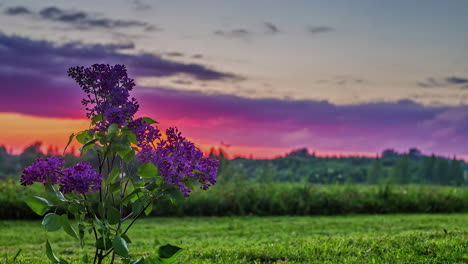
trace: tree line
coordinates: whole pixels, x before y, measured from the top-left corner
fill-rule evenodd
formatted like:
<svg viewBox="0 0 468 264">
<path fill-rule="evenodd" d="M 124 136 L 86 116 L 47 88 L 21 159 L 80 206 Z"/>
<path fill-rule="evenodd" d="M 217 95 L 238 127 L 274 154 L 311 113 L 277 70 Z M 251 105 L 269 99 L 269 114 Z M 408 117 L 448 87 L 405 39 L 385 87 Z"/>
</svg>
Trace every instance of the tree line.
<svg viewBox="0 0 468 264">
<path fill-rule="evenodd" d="M 428 184 L 461 186 L 468 183 L 468 167 L 464 161 L 455 157 L 447 158 L 434 155 L 425 155 L 415 148 L 411 148 L 405 153 L 398 153 L 392 149 L 385 149 L 380 156 L 375 158 L 363 157 L 341 157 L 337 156 L 319 157 L 303 148 L 291 152 L 283 157 L 269 160 L 262 160 L 241 158 L 227 159 L 226 154 L 222 149 L 212 149 L 210 155 L 219 159 L 221 163 L 220 170 L 220 181 L 225 182 L 249 180 L 264 182 L 308 182 L 318 184 L 350 183 L 387 184 Z"/>
<path fill-rule="evenodd" d="M 221 149 L 213 149 L 208 153 L 212 157 L 219 158 L 220 164 L 218 180 L 219 184 L 243 181 L 270 182 L 308 182 L 314 184 L 354 183 L 383 184 L 391 183 L 396 184 L 430 184 L 459 186 L 468 184 L 468 168 L 465 162 L 455 157 L 449 158 L 433 155 L 425 155 L 415 148 L 411 148 L 405 153 L 399 153 L 391 149 L 386 149 L 376 158 L 364 157 L 342 157 L 338 156 L 320 157 L 304 148 L 292 151 L 283 157 L 268 160 L 264 159 L 240 158 L 228 159 L 226 153 Z M 13 154 L 4 146 L 0 146 L 0 179 L 19 178 L 24 167 L 29 166 L 36 158 L 62 154 L 56 148 L 50 146 L 44 154 L 41 142 L 35 142 L 24 149 L 22 153 L 17 155 Z M 64 155 L 65 165 L 75 164 L 79 160 L 88 161 L 97 165 L 92 149 L 80 156 L 74 155 L 76 151 L 72 150 Z M 132 162 L 137 167 L 136 160 Z"/>
</svg>

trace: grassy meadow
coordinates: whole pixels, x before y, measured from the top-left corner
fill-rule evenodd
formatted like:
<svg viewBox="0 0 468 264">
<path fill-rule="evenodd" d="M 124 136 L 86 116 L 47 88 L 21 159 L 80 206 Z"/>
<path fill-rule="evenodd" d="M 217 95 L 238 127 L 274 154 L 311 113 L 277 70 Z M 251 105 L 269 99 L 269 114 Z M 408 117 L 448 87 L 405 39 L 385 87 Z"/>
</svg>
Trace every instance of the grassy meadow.
<svg viewBox="0 0 468 264">
<path fill-rule="evenodd" d="M 468 214 L 464 214 L 408 214 L 329 216 L 279 216 L 259 217 L 255 216 L 217 217 L 145 218 L 132 228 L 130 236 L 134 240 L 129 245 L 131 254 L 137 256 L 150 255 L 157 244 L 171 243 L 185 248 L 175 263 L 404 263 L 468 263 Z M 22 221 L 5 220 L 0 222 L 0 249 L 1 263 L 49 263 L 44 257 L 44 242 L 46 238 L 50 240 L 56 255 L 72 263 L 80 263 L 81 255 L 88 253 L 91 257 L 90 245 L 85 246 L 83 250 L 61 230 L 46 234 L 39 221 Z M 22 251 L 15 262 L 11 261 L 12 256 L 20 247 Z"/>
</svg>

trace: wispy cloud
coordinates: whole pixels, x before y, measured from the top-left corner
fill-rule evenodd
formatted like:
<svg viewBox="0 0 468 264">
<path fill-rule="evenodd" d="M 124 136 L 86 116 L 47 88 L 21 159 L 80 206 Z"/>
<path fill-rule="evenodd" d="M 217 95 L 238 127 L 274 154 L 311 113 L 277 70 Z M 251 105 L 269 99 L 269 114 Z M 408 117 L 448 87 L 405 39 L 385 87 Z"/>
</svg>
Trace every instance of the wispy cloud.
<svg viewBox="0 0 468 264">
<path fill-rule="evenodd" d="M 270 22 L 265 22 L 264 24 L 266 28 L 266 32 L 269 34 L 276 34 L 280 32 L 279 28 L 277 26 Z"/>
<path fill-rule="evenodd" d="M 349 84 L 351 85 L 354 84 L 361 84 L 367 81 L 365 80 L 360 78 L 348 77 L 335 77 L 337 78 L 327 79 L 322 79 L 317 81 L 317 83 L 322 83 L 335 84 L 341 86 L 345 86 Z"/>
<path fill-rule="evenodd" d="M 218 30 L 214 31 L 214 34 L 220 36 L 228 37 L 241 38 L 245 38 L 249 37 L 252 33 L 246 29 L 240 28 L 236 29 L 228 30 Z"/>
<path fill-rule="evenodd" d="M 127 0 L 132 3 L 135 9 L 135 10 L 139 11 L 143 11 L 147 10 L 152 9 L 152 6 L 149 4 L 141 0 Z"/>
<path fill-rule="evenodd" d="M 452 87 L 456 87 L 462 89 L 468 89 L 468 78 L 456 76 L 448 76 L 450 77 L 440 78 L 429 77 L 424 81 L 417 82 L 417 86 L 424 88 L 435 88 Z"/>
<path fill-rule="evenodd" d="M 28 8 L 20 6 L 16 7 L 12 7 L 8 8 L 5 10 L 5 14 L 10 15 L 17 15 L 26 14 L 30 14 L 32 13 Z"/>
<path fill-rule="evenodd" d="M 168 52 L 164 54 L 167 56 L 172 57 L 184 57 L 184 54 L 180 52 Z"/>
<path fill-rule="evenodd" d="M 115 19 L 103 17 L 82 11 L 72 10 L 66 10 L 56 7 L 48 7 L 36 12 L 31 11 L 25 7 L 18 6 L 5 9 L 5 13 L 8 15 L 25 15 L 34 17 L 49 21 L 57 22 L 66 24 L 82 30 L 93 29 L 97 28 L 112 29 L 141 28 L 147 31 L 154 31 L 159 30 L 159 28 L 146 22 L 137 20 Z"/>
<path fill-rule="evenodd" d="M 277 34 L 281 32 L 279 28 L 274 24 L 271 22 L 264 22 L 262 26 L 262 28 L 258 28 L 248 29 L 244 28 L 224 29 L 220 29 L 213 31 L 214 35 L 232 38 L 235 38 L 248 39 L 255 36 L 269 35 L 273 35 Z"/>
<path fill-rule="evenodd" d="M 308 28 L 307 29 L 310 34 L 318 34 L 327 33 L 335 30 L 334 29 L 334 28 L 327 26 L 308 26 Z"/>
</svg>

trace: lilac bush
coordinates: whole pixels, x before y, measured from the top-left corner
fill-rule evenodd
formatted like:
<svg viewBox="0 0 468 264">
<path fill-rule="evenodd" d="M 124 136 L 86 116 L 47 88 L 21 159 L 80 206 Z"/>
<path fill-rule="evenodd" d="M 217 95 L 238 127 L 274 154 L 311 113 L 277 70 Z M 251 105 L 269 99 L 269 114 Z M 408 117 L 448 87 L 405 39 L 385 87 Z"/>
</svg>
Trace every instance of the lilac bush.
<svg viewBox="0 0 468 264">
<path fill-rule="evenodd" d="M 177 191 L 188 197 L 192 191 L 194 184 L 200 184 L 200 188 L 205 190 L 215 183 L 218 167 L 218 161 L 204 156 L 201 150 L 181 134 L 176 127 L 167 129 L 164 137 L 157 126 L 157 122 L 148 117 L 134 118 L 140 106 L 135 98 L 130 97 L 130 93 L 135 85 L 134 80 L 128 77 L 125 65 L 116 65 L 96 64 L 89 67 L 71 67 L 68 73 L 78 84 L 87 96 L 81 101 L 87 112 L 86 115 L 91 121 L 90 129 L 70 135 L 68 146 L 74 138 L 82 144 L 81 153 L 91 151 L 96 154 L 98 163 L 96 167 L 87 162 L 80 162 L 71 167 L 65 168 L 63 159 L 56 157 L 38 159 L 30 166 L 24 169 L 21 178 L 21 185 L 44 184 L 48 197 L 32 197 L 26 201 L 33 211 L 41 215 L 46 214 L 42 223 L 47 231 L 55 231 L 61 228 L 72 237 L 79 240 L 82 248 L 85 244 L 85 234 L 93 234 L 95 249 L 93 263 L 102 263 L 106 259 L 113 264 L 117 257 L 124 263 L 170 263 L 180 252 L 181 248 L 168 244 L 158 248 L 156 256 L 134 259 L 128 248 L 129 239 L 127 232 L 141 215 L 150 213 L 155 202 L 164 199 L 171 199 Z M 46 241 L 46 255 L 54 263 L 68 263 L 64 260 L 55 256 L 48 241 Z M 129 164 L 136 160 L 140 163 L 136 172 L 129 169 Z M 78 221 L 74 223 L 68 220 L 70 214 Z M 58 216 L 57 209 L 68 212 Z M 83 261 L 89 262 L 87 255 L 83 255 Z"/>
</svg>

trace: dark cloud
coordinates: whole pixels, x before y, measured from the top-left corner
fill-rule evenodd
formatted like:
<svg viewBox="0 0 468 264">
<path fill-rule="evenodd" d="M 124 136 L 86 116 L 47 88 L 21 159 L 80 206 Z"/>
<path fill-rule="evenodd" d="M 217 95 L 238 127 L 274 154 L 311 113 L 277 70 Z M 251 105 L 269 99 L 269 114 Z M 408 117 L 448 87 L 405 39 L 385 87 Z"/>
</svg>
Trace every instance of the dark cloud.
<svg viewBox="0 0 468 264">
<path fill-rule="evenodd" d="M 468 89 L 468 79 L 463 77 L 451 76 L 449 77 L 448 77 L 437 79 L 433 77 L 429 77 L 426 81 L 422 81 L 418 82 L 417 83 L 418 86 L 424 88 L 438 88 L 450 86 L 455 86 L 462 89 Z"/>
<path fill-rule="evenodd" d="M 465 78 L 452 76 L 453 77 L 448 77 L 445 79 L 448 83 L 455 84 L 466 84 L 468 83 L 468 79 Z"/>
<path fill-rule="evenodd" d="M 18 7 L 12 7 L 8 8 L 5 10 L 5 14 L 10 15 L 17 15 L 26 14 L 30 14 L 32 13 L 28 8 L 20 6 L 16 6 Z"/>
<path fill-rule="evenodd" d="M 308 32 L 311 34 L 315 34 L 326 33 L 330 32 L 334 30 L 334 28 L 327 26 L 309 26 L 308 28 Z"/>
<path fill-rule="evenodd" d="M 203 55 L 201 54 L 194 54 L 192 57 L 192 58 L 199 59 L 203 58 Z"/>
<path fill-rule="evenodd" d="M 124 64 L 128 67 L 134 76 L 173 76 L 182 73 L 187 74 L 198 80 L 238 80 L 242 78 L 231 73 L 225 73 L 210 69 L 200 64 L 188 64 L 175 62 L 150 53 L 130 54 L 122 54 L 118 50 L 133 48 L 133 43 L 113 44 L 102 45 L 98 44 L 94 45 L 77 42 L 73 42 L 57 45 L 51 42 L 33 40 L 17 36 L 10 36 L 0 33 L 0 68 L 3 73 L 10 72 L 24 72 L 44 75 L 51 79 L 57 76 L 62 76 L 68 67 L 79 65 L 90 65 L 95 63 Z"/>
<path fill-rule="evenodd" d="M 468 140 L 468 107 L 425 106 L 406 99 L 396 102 L 378 102 L 350 105 L 338 105 L 323 101 L 310 100 L 254 99 L 229 95 L 213 94 L 157 88 L 139 90 L 139 96 L 146 112 L 156 114 L 169 120 L 186 120 L 186 125 L 191 122 L 195 124 L 206 123 L 210 124 L 210 129 L 202 128 L 190 131 L 191 135 L 201 138 L 211 138 L 214 142 L 221 134 L 223 140 L 228 140 L 234 144 L 270 147 L 290 147 L 296 144 L 321 149 L 378 152 L 389 146 L 405 150 L 414 145 L 428 152 L 467 153 L 466 149 L 458 143 Z M 151 109 L 150 104 L 158 100 L 158 105 Z"/>
<path fill-rule="evenodd" d="M 275 25 L 270 22 L 265 22 L 264 24 L 267 30 L 267 33 L 271 34 L 275 34 L 280 32 L 279 28 Z"/>
<path fill-rule="evenodd" d="M 243 29 L 239 28 L 241 29 L 225 30 L 218 30 L 214 31 L 214 34 L 220 36 L 230 37 L 234 37 L 245 38 L 251 35 L 251 34 L 247 29 Z"/>
<path fill-rule="evenodd" d="M 144 29 L 146 31 L 154 31 L 159 30 L 159 28 L 146 22 L 135 20 L 114 19 L 96 16 L 93 14 L 87 13 L 83 11 L 70 10 L 66 10 L 56 7 L 48 7 L 43 9 L 36 13 L 30 11 L 24 7 L 15 7 L 13 10 L 7 9 L 6 13 L 10 15 L 28 15 L 38 17 L 44 20 L 59 22 L 70 25 L 82 30 L 98 28 L 111 29 L 140 28 Z"/>
</svg>

